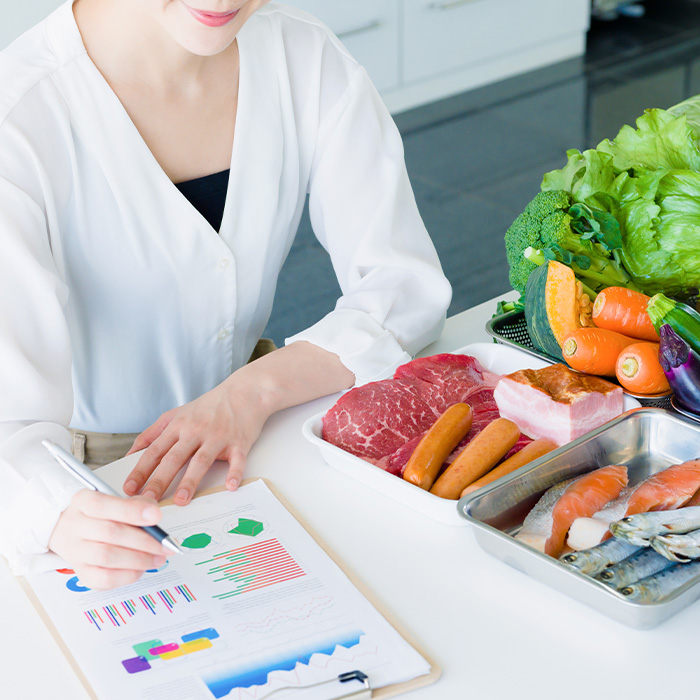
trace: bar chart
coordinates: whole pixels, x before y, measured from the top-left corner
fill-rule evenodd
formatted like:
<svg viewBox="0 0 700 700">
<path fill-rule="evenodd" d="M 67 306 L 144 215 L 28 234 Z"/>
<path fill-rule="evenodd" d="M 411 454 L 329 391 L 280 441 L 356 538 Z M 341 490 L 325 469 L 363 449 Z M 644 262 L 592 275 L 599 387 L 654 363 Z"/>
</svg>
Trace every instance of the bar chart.
<svg viewBox="0 0 700 700">
<path fill-rule="evenodd" d="M 84 611 L 85 617 L 98 631 L 102 631 L 105 627 L 120 627 L 126 625 L 130 620 L 138 615 L 157 615 L 163 613 L 172 613 L 177 604 L 190 603 L 196 600 L 188 586 L 183 584 L 166 589 L 119 601 L 96 608 Z"/>
<path fill-rule="evenodd" d="M 224 599 L 244 594 L 251 591 L 305 576 L 305 572 L 277 539 L 273 538 L 230 550 L 197 563 L 197 566 L 207 567 L 207 574 L 212 577 L 214 583 L 229 584 L 225 590 L 212 596 L 217 599 Z"/>
</svg>

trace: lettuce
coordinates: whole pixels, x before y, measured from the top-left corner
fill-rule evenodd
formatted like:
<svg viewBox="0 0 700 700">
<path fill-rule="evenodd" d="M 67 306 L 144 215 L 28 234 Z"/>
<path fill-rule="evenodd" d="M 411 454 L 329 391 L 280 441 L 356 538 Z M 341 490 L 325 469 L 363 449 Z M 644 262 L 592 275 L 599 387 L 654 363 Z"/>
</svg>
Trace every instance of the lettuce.
<svg viewBox="0 0 700 700">
<path fill-rule="evenodd" d="M 647 110 L 636 122 L 637 129 L 625 125 L 613 140 L 604 140 L 597 148 L 581 152 L 574 150 L 567 151 L 567 164 L 561 169 L 544 174 L 541 190 L 562 189 L 570 193 L 574 201 L 612 214 L 619 223 L 622 237 L 619 260 L 641 290 L 649 294 L 662 291 L 671 296 L 686 296 L 700 287 L 700 96 L 694 103 L 675 108 L 677 113 L 656 109 Z"/>
<path fill-rule="evenodd" d="M 613 141 L 605 140 L 598 145 L 597 150 L 612 156 L 614 168 L 618 172 L 634 169 L 655 170 L 660 168 L 700 170 L 700 151 L 697 145 L 694 131 L 690 127 L 685 116 L 675 116 L 664 110 L 658 109 L 649 109 L 636 120 L 637 130 L 628 125 L 623 126 Z"/>
<path fill-rule="evenodd" d="M 688 125 L 694 134 L 696 143 L 700 142 L 700 94 L 686 100 L 668 109 L 668 113 L 674 117 L 685 116 Z"/>
</svg>

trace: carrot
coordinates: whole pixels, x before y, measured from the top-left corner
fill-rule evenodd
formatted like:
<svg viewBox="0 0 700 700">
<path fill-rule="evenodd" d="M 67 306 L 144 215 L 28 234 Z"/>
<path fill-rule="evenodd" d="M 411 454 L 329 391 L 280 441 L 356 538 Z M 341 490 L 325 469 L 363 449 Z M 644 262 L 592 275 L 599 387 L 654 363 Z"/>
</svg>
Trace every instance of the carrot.
<svg viewBox="0 0 700 700">
<path fill-rule="evenodd" d="M 641 340 L 658 341 L 659 337 L 646 310 L 650 297 L 642 293 L 621 287 L 608 287 L 600 292 L 597 296 L 593 307 L 592 316 L 593 322 L 597 327 L 613 331 Z"/>
<path fill-rule="evenodd" d="M 616 366 L 616 376 L 621 385 L 630 392 L 645 395 L 657 394 L 670 391 L 670 387 L 658 358 L 659 344 L 650 342 L 639 342 L 628 346 L 619 355 Z"/>
<path fill-rule="evenodd" d="M 487 485 L 555 449 L 558 447 L 557 443 L 547 438 L 542 438 L 533 441 L 527 444 L 512 456 L 490 471 L 484 476 L 472 483 L 463 490 L 460 497 L 464 496 Z"/>
<path fill-rule="evenodd" d="M 617 359 L 620 353 L 628 346 L 639 341 L 611 330 L 589 327 L 582 327 L 575 330 L 566 336 L 562 345 L 563 358 L 571 368 L 579 371 L 601 376 L 615 376 Z"/>
<path fill-rule="evenodd" d="M 411 455 L 403 473 L 403 478 L 425 490 L 429 490 L 437 477 L 439 471 L 448 456 L 466 435 L 471 427 L 473 418 L 472 408 L 466 403 L 457 403 L 449 407 L 435 422 L 421 439 Z"/>
</svg>

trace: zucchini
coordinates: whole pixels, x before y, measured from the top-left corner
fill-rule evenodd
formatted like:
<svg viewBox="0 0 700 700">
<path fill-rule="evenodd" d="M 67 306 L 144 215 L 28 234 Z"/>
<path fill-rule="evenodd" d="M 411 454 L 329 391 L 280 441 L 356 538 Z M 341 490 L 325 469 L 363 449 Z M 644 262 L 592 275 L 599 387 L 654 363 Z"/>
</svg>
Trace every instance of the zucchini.
<svg viewBox="0 0 700 700">
<path fill-rule="evenodd" d="M 652 296 L 647 305 L 647 312 L 658 333 L 662 325 L 667 324 L 696 352 L 700 354 L 700 314 L 689 305 L 669 298 L 662 293 Z"/>
</svg>

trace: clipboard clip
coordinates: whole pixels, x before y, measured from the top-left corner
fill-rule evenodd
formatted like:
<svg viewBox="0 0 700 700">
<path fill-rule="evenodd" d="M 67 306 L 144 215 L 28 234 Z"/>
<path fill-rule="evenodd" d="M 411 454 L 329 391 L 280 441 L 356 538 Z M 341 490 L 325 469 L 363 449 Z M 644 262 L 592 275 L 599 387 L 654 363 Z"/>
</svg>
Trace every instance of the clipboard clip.
<svg viewBox="0 0 700 700">
<path fill-rule="evenodd" d="M 355 670 L 343 673 L 334 678 L 308 685 L 280 688 L 278 688 L 263 696 L 259 700 L 266 700 L 277 693 L 288 692 L 294 690 L 306 690 L 320 688 L 324 686 L 329 686 L 330 693 L 325 700 L 370 700 L 372 692 L 368 676 L 360 670 Z M 343 685 L 351 683 L 352 687 Z M 357 686 L 358 681 L 362 687 Z"/>
</svg>

